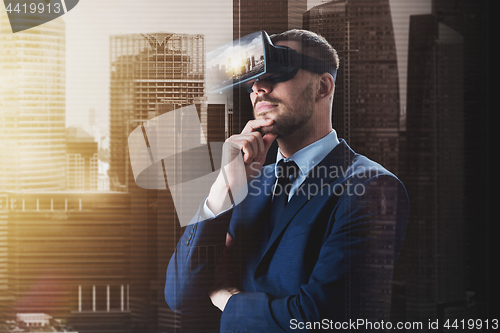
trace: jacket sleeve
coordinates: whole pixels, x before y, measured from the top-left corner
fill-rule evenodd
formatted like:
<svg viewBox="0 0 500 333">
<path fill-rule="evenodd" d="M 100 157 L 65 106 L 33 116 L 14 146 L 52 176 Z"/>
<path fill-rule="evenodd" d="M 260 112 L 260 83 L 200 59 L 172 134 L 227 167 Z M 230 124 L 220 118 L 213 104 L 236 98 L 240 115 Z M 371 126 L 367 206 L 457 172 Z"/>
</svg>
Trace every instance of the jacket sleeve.
<svg viewBox="0 0 500 333">
<path fill-rule="evenodd" d="M 221 316 L 221 332 L 294 332 L 301 328 L 308 332 L 306 323 L 315 324 L 312 330 L 335 330 L 335 322 L 343 323 L 358 319 L 366 319 L 379 320 L 387 298 L 390 294 L 390 283 L 395 262 L 403 241 L 409 207 L 406 191 L 398 179 L 392 176 L 377 176 L 358 183 L 357 193 L 349 196 L 346 192 L 339 198 L 332 197 L 329 203 L 331 212 L 328 223 L 332 226 L 325 238 L 311 241 L 322 242 L 318 257 L 309 259 L 316 262 L 307 283 L 302 285 L 297 294 L 280 297 L 276 297 L 264 292 L 239 293 L 230 298 Z M 361 331 L 369 331 L 361 327 L 355 327 Z"/>
<path fill-rule="evenodd" d="M 169 262 L 166 274 L 166 280 L 164 292 L 166 301 L 170 308 L 177 313 L 192 314 L 201 308 L 213 307 L 208 294 L 214 278 L 214 272 L 219 256 L 224 248 L 226 235 L 233 210 L 228 210 L 214 218 L 197 222 L 201 215 L 200 210 L 187 227 L 178 242 L 176 249 Z"/>
</svg>

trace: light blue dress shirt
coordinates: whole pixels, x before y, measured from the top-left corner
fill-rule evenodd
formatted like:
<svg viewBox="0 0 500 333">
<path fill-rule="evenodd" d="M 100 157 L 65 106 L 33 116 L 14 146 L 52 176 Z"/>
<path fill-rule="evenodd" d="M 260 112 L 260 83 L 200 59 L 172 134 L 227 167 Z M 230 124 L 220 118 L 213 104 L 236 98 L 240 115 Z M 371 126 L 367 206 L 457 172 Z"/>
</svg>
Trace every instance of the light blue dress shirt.
<svg viewBox="0 0 500 333">
<path fill-rule="evenodd" d="M 284 159 L 285 162 L 292 161 L 296 163 L 300 170 L 298 177 L 293 180 L 288 199 L 289 200 L 304 181 L 310 171 L 322 161 L 334 148 L 339 142 L 336 132 L 333 128 L 329 134 L 317 141 L 301 149 L 288 158 L 284 158 L 279 149 L 278 150 L 276 161 L 276 166 L 280 160 Z M 275 169 L 276 178 L 278 177 L 276 167 Z"/>
</svg>

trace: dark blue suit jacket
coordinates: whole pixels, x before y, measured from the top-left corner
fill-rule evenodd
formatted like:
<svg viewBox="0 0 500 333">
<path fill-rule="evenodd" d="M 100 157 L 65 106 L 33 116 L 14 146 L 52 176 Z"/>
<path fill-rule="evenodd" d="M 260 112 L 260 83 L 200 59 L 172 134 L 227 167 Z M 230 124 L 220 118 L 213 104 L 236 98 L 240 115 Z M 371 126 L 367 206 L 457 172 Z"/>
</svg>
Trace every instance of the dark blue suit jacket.
<svg viewBox="0 0 500 333">
<path fill-rule="evenodd" d="M 218 256 L 224 247 L 226 231 L 231 234 L 236 245 L 231 257 L 241 293 L 231 296 L 220 318 L 220 332 L 286 332 L 309 327 L 333 329 L 336 322 L 344 322 L 360 318 L 375 321 L 384 320 L 390 303 L 390 283 L 394 266 L 403 242 L 409 207 L 408 199 L 404 186 L 394 175 L 378 164 L 353 152 L 343 139 L 311 173 L 291 199 L 272 233 L 268 231 L 272 187 L 275 180 L 274 165 L 265 166 L 260 174 L 249 183 L 249 192 L 244 201 L 231 210 L 211 220 L 188 225 L 168 266 L 165 293 L 166 302 L 173 310 L 187 314 L 195 314 L 203 308 L 213 307 L 208 296 Z"/>
</svg>

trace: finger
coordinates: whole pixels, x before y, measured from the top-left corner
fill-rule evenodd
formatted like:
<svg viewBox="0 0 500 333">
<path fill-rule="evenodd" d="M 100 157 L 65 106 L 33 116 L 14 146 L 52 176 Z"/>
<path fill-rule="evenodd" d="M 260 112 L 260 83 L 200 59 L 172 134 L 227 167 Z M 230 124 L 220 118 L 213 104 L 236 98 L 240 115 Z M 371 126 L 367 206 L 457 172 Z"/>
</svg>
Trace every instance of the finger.
<svg viewBox="0 0 500 333">
<path fill-rule="evenodd" d="M 273 119 L 259 118 L 260 119 L 252 120 L 248 121 L 241 133 L 246 133 L 253 132 L 257 131 L 257 130 L 262 127 L 269 126 L 275 121 Z"/>
<path fill-rule="evenodd" d="M 261 156 L 262 154 L 266 154 L 267 151 L 265 145 L 263 138 L 260 132 L 252 132 L 248 134 L 255 136 L 254 137 L 256 149 L 257 150 L 256 153 L 257 156 Z"/>
<path fill-rule="evenodd" d="M 241 149 L 243 153 L 243 161 L 246 163 L 251 163 L 255 157 L 253 153 L 257 150 L 253 146 L 250 139 L 243 139 L 243 141 L 241 144 Z"/>
<path fill-rule="evenodd" d="M 230 146 L 233 150 L 235 147 L 238 152 L 241 151 L 243 155 L 244 162 L 248 162 L 248 160 L 252 159 L 255 152 L 258 150 L 256 144 L 252 143 L 254 139 L 253 136 L 246 134 L 241 134 L 237 135 L 233 135 L 226 141 L 231 144 Z"/>
<path fill-rule="evenodd" d="M 240 141 L 240 145 L 244 155 L 243 158 L 245 163 L 250 163 L 257 158 L 262 154 L 265 153 L 265 146 L 260 133 L 256 132 L 251 132 L 249 133 L 241 134 L 237 140 Z"/>
<path fill-rule="evenodd" d="M 252 147 L 253 153 L 252 160 L 266 154 L 269 147 L 266 147 L 266 145 L 260 132 L 250 132 L 250 133 L 243 134 L 248 138 L 249 143 Z"/>
</svg>

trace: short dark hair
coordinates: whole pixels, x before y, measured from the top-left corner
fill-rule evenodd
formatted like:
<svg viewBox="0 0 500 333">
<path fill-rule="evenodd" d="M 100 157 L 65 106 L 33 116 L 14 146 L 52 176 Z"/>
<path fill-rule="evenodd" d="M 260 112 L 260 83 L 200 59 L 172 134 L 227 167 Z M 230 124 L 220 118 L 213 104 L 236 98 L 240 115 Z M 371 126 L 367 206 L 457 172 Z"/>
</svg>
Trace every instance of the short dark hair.
<svg viewBox="0 0 500 333">
<path fill-rule="evenodd" d="M 316 33 L 306 30 L 296 29 L 292 29 L 279 34 L 275 34 L 270 37 L 273 43 L 281 41 L 295 41 L 301 43 L 302 49 L 302 53 L 309 56 L 319 59 L 323 61 L 337 69 L 339 66 L 339 60 L 337 52 L 327 40 L 322 36 Z"/>
</svg>

